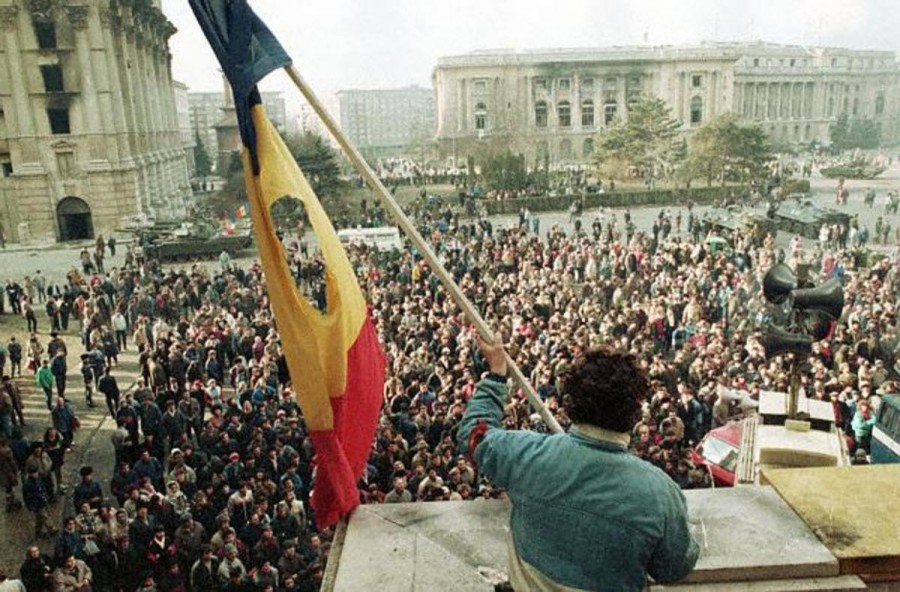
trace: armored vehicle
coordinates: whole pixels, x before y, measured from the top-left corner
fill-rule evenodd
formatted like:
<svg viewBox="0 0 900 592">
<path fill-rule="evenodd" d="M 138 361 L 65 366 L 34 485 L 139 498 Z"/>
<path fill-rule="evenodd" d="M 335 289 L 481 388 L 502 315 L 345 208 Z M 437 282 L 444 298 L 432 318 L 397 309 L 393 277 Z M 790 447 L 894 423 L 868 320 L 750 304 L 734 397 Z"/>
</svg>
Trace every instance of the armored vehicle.
<svg viewBox="0 0 900 592">
<path fill-rule="evenodd" d="M 724 238 L 730 240 L 736 232 L 762 239 L 770 233 L 777 233 L 778 228 L 776 223 L 759 211 L 733 206 L 728 206 L 724 208 L 715 208 L 709 211 L 707 215 L 710 225 L 714 229 Z"/>
<path fill-rule="evenodd" d="M 779 229 L 786 232 L 800 235 L 808 238 L 817 239 L 822 224 L 833 224 L 837 223 L 846 226 L 850 224 L 850 215 L 840 210 L 815 204 L 808 200 L 802 200 L 782 202 L 772 215 Z"/>
<path fill-rule="evenodd" d="M 872 179 L 883 173 L 887 167 L 878 164 L 867 162 L 863 159 L 856 159 L 820 169 L 820 173 L 827 178 L 864 179 Z"/>
<path fill-rule="evenodd" d="M 184 223 L 168 236 L 154 239 L 146 247 L 146 254 L 148 258 L 155 259 L 161 262 L 213 259 L 225 250 L 232 256 L 252 246 L 252 234 L 249 230 L 230 235 L 221 234 L 213 223 L 200 217 L 197 221 Z"/>
</svg>

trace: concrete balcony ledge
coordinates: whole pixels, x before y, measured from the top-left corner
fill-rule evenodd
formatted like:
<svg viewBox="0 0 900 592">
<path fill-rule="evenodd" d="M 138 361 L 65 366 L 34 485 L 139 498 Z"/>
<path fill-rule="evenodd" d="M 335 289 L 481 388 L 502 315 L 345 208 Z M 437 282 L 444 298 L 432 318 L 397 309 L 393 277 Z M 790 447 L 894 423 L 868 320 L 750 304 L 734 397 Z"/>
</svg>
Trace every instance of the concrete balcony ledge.
<svg viewBox="0 0 900 592">
<path fill-rule="evenodd" d="M 353 514 L 346 528 L 341 528 L 329 560 L 323 591 L 417 591 L 422 590 L 491 591 L 495 581 L 507 573 L 506 541 L 510 508 L 507 501 L 477 501 L 469 502 L 417 503 L 361 506 Z M 868 589 L 860 575 L 843 571 L 838 559 L 773 488 L 764 486 L 727 489 L 686 491 L 693 533 L 702 549 L 697 567 L 682 583 L 666 586 L 648 585 L 649 590 L 695 590 L 702 591 L 849 590 Z M 899 590 L 900 582 L 867 585 L 869 590 Z"/>
</svg>

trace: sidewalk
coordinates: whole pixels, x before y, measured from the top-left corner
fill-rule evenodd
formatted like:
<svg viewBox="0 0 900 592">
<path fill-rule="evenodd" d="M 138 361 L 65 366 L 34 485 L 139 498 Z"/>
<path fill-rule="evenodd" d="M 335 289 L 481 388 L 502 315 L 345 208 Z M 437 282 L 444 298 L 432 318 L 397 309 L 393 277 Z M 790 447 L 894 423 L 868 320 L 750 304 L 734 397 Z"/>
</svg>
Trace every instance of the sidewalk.
<svg viewBox="0 0 900 592">
<path fill-rule="evenodd" d="M 61 242 L 55 241 L 39 241 L 24 243 L 17 243 L 7 242 L 5 246 L 0 251 L 0 256 L 5 252 L 17 253 L 18 252 L 29 252 L 64 251 L 79 250 L 86 248 L 91 251 L 96 247 L 96 239 L 85 239 L 87 240 Z M 133 237 L 121 238 L 121 240 L 117 234 L 116 239 L 116 246 L 124 247 L 133 243 L 134 241 Z"/>
</svg>

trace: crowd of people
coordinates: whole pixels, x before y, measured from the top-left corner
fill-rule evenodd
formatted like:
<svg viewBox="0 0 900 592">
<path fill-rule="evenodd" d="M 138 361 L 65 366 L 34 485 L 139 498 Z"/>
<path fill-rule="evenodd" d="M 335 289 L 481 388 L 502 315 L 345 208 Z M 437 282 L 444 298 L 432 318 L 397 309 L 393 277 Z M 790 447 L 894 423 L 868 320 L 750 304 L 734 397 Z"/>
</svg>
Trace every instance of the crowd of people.
<svg viewBox="0 0 900 592">
<path fill-rule="evenodd" d="M 86 404 L 101 395 L 117 427 L 110 440 L 116 462 L 110 483 L 95 482 L 91 466 L 80 467 L 81 481 L 73 488 L 74 510 L 58 527 L 47 521 L 47 509 L 65 490 L 60 471 L 79 421 L 66 399 L 66 370 L 52 368 L 53 360 L 69 356 L 53 334 L 45 348 L 36 332 L 14 360 L 12 339 L 5 350 L 12 364 L 0 404 L 0 483 L 14 500 L 19 483 L 25 507 L 35 515 L 35 537 L 55 537 L 51 557 L 31 546 L 19 573 L 28 591 L 94 589 L 128 591 L 315 591 L 320 583 L 334 532 L 318 529 L 308 502 L 315 486 L 315 457 L 295 398 L 260 267 L 212 264 L 162 268 L 157 262 L 132 260 L 119 268 L 107 260 L 107 274 L 70 273 L 65 281 L 34 293 L 59 294 L 59 311 L 47 326 L 80 333 Z M 719 396 L 720 386 L 746 391 L 787 390 L 790 374 L 785 357 L 767 359 L 759 341 L 772 312 L 762 297 L 761 275 L 780 258 L 812 268 L 813 279 L 841 277 L 848 303 L 831 342 L 817 343 L 801 378 L 807 395 L 833 401 L 837 421 L 864 452 L 880 394 L 896 389 L 890 373 L 900 279 L 893 259 L 860 269 L 852 252 L 827 243 L 780 254 L 772 238 L 735 234 L 731 251 L 714 249 L 702 219 L 692 211 L 660 212 L 651 228 L 637 229 L 627 212 L 584 213 L 584 227 L 569 233 L 554 225 L 542 234 L 529 213 L 514 226 L 495 229 L 491 221 L 425 210 L 418 221 L 444 265 L 500 335 L 508 350 L 563 428 L 572 425 L 560 401 L 565 389 L 559 378 L 585 350 L 606 346 L 634 354 L 654 388 L 632 433 L 631 451 L 664 471 L 683 488 L 707 487 L 710 476 L 688 453 L 708 431 L 742 412 Z M 486 368 L 464 317 L 442 288 L 436 276 L 412 250 L 379 251 L 355 245 L 349 252 L 370 305 L 388 361 L 383 410 L 367 470 L 358 483 L 362 503 L 393 503 L 494 498 L 503 496 L 460 451 L 455 437 L 469 398 Z M 28 441 L 11 411 L 23 374 L 23 354 L 34 374 L 33 383 L 52 409 L 53 425 L 40 440 Z M 301 289 L 319 308 L 327 308 L 323 262 L 289 237 L 284 250 Z M 505 409 L 503 425 L 510 429 L 547 430 L 520 392 Z M 140 376 L 131 388 L 116 381 L 118 353 L 128 347 L 139 353 Z"/>
</svg>

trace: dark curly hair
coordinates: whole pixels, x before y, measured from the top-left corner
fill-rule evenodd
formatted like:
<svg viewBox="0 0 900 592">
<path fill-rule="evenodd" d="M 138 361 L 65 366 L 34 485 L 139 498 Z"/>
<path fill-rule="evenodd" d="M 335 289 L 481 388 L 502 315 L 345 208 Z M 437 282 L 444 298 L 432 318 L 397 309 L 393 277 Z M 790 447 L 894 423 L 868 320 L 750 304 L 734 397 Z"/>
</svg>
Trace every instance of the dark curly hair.
<svg viewBox="0 0 900 592">
<path fill-rule="evenodd" d="M 631 355 L 598 348 L 579 357 L 563 376 L 563 406 L 574 423 L 587 423 L 618 432 L 630 432 L 640 417 L 642 403 L 648 396 L 650 385 L 646 373 L 637 364 L 636 358 Z"/>
</svg>

